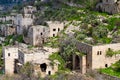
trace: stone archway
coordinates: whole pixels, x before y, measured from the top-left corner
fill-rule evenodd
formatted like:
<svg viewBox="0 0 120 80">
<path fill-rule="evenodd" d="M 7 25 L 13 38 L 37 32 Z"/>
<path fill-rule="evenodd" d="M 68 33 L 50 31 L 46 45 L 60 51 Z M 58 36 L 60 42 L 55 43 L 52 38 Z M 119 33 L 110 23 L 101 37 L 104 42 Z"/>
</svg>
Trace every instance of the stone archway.
<svg viewBox="0 0 120 80">
<path fill-rule="evenodd" d="M 40 64 L 40 67 L 42 72 L 46 72 L 47 67 L 46 63 L 42 63 L 44 64 Z"/>
<path fill-rule="evenodd" d="M 73 55 L 73 70 L 80 70 L 80 57 L 77 55 Z"/>
<path fill-rule="evenodd" d="M 78 70 L 80 69 L 80 58 L 77 54 L 75 57 L 75 69 Z"/>
<path fill-rule="evenodd" d="M 99 12 L 102 12 L 102 9 L 100 5 L 98 7 Z"/>
<path fill-rule="evenodd" d="M 73 58 L 73 70 L 83 73 L 86 73 L 86 56 L 82 56 L 76 55 L 74 53 Z"/>
</svg>

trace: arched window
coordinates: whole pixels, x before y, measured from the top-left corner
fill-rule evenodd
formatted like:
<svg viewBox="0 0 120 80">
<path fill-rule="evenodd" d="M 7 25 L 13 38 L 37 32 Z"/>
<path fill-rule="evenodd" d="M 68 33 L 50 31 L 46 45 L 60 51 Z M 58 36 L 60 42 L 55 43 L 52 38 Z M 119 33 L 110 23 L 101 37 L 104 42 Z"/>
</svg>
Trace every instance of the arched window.
<svg viewBox="0 0 120 80">
<path fill-rule="evenodd" d="M 46 72 L 47 67 L 46 63 L 44 63 L 40 65 L 40 66 L 42 72 Z"/>
<path fill-rule="evenodd" d="M 105 67 L 108 67 L 108 64 L 105 64 Z"/>
</svg>

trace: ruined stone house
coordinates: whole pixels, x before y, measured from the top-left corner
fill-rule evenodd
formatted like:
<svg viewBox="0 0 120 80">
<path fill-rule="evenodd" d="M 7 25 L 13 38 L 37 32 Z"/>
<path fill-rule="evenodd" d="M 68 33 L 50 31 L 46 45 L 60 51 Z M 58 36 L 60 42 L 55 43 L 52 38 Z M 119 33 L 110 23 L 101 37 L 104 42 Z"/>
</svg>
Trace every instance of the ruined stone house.
<svg viewBox="0 0 120 80">
<path fill-rule="evenodd" d="M 40 46 L 38 45 L 42 44 L 47 41 L 47 39 L 49 35 L 49 27 L 40 25 L 35 25 L 37 26 L 32 26 L 29 28 L 26 36 L 24 36 L 24 40 L 25 42 L 35 46 Z"/>
<path fill-rule="evenodd" d="M 15 15 L 10 15 L 8 16 L 1 16 L 0 18 L 0 22 L 6 22 L 10 21 L 13 22 L 15 17 Z"/>
<path fill-rule="evenodd" d="M 2 36 L 7 36 L 12 35 L 16 33 L 16 27 L 14 25 L 10 24 L 2 24 L 4 25 L 0 25 L 1 27 L 0 26 L 0 31 Z"/>
<path fill-rule="evenodd" d="M 23 34 L 24 30 L 27 30 L 29 26 L 33 25 L 33 20 L 34 22 L 35 16 L 33 14 L 34 11 L 35 13 L 36 9 L 36 8 L 32 6 L 26 6 L 28 7 L 24 7 L 23 12 L 22 14 L 17 14 L 14 20 L 14 23 L 17 27 L 17 33 L 19 34 Z"/>
<path fill-rule="evenodd" d="M 5 74 L 11 74 L 11 75 L 15 72 L 14 68 L 15 70 L 15 62 L 18 58 L 18 49 L 15 45 L 15 47 L 11 46 L 7 47 L 6 47 L 2 49 L 3 56 L 4 62 L 4 70 Z"/>
<path fill-rule="evenodd" d="M 51 61 L 47 58 L 49 58 L 49 55 L 53 54 L 54 52 L 58 52 L 58 49 L 48 48 L 46 47 L 42 49 L 40 48 L 35 48 L 31 49 L 25 48 L 21 48 L 17 46 L 12 47 L 8 46 L 9 47 L 4 47 L 2 51 L 3 53 L 4 64 L 4 68 L 5 74 L 10 74 L 19 73 L 20 70 L 25 63 L 30 62 L 34 65 L 34 74 L 36 75 L 41 74 L 41 77 L 45 77 L 47 75 L 51 75 L 55 73 L 56 71 L 57 73 L 58 68 L 58 64 L 59 64 L 56 60 L 54 65 L 51 65 Z"/>
<path fill-rule="evenodd" d="M 33 15 L 31 14 L 25 14 L 21 15 L 23 14 L 19 14 L 17 15 L 16 16 L 14 21 L 14 25 L 16 25 L 17 29 L 17 34 L 23 34 L 24 30 L 27 30 L 29 26 L 33 25 Z"/>
<path fill-rule="evenodd" d="M 77 47 L 80 52 L 85 54 L 84 56 L 74 55 L 73 56 L 73 70 L 77 70 L 81 72 L 81 73 L 85 73 L 89 71 L 89 70 L 93 70 L 103 68 L 109 67 L 114 63 L 119 60 L 120 60 L 120 55 L 118 54 L 111 57 L 106 56 L 106 52 L 110 49 L 114 49 L 112 50 L 116 51 L 120 50 L 120 43 L 107 44 L 101 45 L 91 45 L 84 43 L 79 43 L 78 42 Z"/>
<path fill-rule="evenodd" d="M 34 65 L 33 64 L 34 68 L 34 71 L 35 75 L 38 75 L 40 72 L 41 76 L 41 77 L 45 77 L 46 75 L 50 75 L 54 74 L 58 71 L 58 67 L 59 63 L 58 61 L 54 60 L 54 65 L 50 65 L 52 64 L 50 60 L 44 59 L 39 59 L 41 60 L 37 60 L 32 62 Z"/>
<path fill-rule="evenodd" d="M 49 37 L 53 37 L 57 36 L 60 31 L 64 29 L 64 25 L 65 26 L 63 22 L 55 21 L 49 21 L 45 22 L 48 24 L 50 30 Z"/>
<path fill-rule="evenodd" d="M 14 25 L 8 25 L 10 26 L 6 26 L 5 35 L 6 36 L 7 36 L 11 35 L 16 34 L 16 29 Z"/>
<path fill-rule="evenodd" d="M 96 9 L 99 11 L 104 12 L 108 12 L 106 13 L 112 14 L 119 13 L 120 11 L 120 1 L 118 0 L 99 0 L 101 1 L 97 4 Z"/>
<path fill-rule="evenodd" d="M 37 11 L 36 7 L 30 6 L 26 6 L 25 8 L 24 6 L 23 13 L 26 14 L 31 14 Z"/>
<path fill-rule="evenodd" d="M 47 40 L 49 37 L 53 37 L 57 36 L 60 31 L 64 29 L 64 24 L 58 21 L 49 21 L 47 22 L 48 26 L 36 25 L 32 26 L 28 28 L 27 34 L 28 35 L 24 36 L 24 40 L 25 42 L 35 46 L 39 46 L 43 44 L 45 42 L 47 42 Z"/>
</svg>

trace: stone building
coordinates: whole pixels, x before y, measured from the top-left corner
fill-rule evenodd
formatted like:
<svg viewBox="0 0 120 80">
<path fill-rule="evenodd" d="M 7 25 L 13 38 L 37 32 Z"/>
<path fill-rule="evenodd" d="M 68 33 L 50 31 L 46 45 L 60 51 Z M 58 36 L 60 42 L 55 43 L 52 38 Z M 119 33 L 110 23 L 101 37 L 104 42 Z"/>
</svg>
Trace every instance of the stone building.
<svg viewBox="0 0 120 80">
<path fill-rule="evenodd" d="M 15 17 L 15 15 L 9 15 L 7 16 L 1 16 L 0 18 L 0 22 L 6 22 L 10 21 L 13 22 Z"/>
<path fill-rule="evenodd" d="M 4 25 L 0 25 L 0 31 L 2 36 L 7 36 L 12 35 L 16 33 L 16 29 L 14 25 L 10 24 L 2 24 Z"/>
<path fill-rule="evenodd" d="M 60 31 L 64 29 L 64 23 L 62 23 L 58 21 L 49 21 L 47 22 L 48 26 L 37 25 L 31 26 L 28 28 L 28 31 L 26 31 L 26 36 L 24 36 L 24 40 L 25 42 L 35 46 L 39 46 L 45 42 L 47 42 L 47 40 L 49 37 L 53 37 L 57 36 Z"/>
<path fill-rule="evenodd" d="M 14 20 L 14 23 L 17 27 L 17 33 L 19 34 L 23 34 L 24 30 L 27 30 L 29 26 L 33 25 L 33 20 L 34 22 L 35 16 L 33 14 L 36 10 L 36 8 L 32 6 L 26 6 L 28 7 L 24 7 L 23 12 L 22 14 L 17 14 Z"/>
<path fill-rule="evenodd" d="M 103 68 L 110 67 L 111 65 L 112 64 L 119 60 L 120 60 L 120 55 L 118 54 L 114 55 L 111 57 L 106 56 L 106 52 L 110 49 L 114 49 L 112 50 L 116 51 L 120 50 L 120 43 L 109 44 L 101 45 L 91 45 L 83 43 L 79 43 L 78 42 L 77 47 L 80 52 L 86 54 L 83 56 L 73 55 L 73 70 L 80 70 L 81 73 L 85 73 L 90 70 L 93 70 Z"/>
<path fill-rule="evenodd" d="M 4 62 L 4 70 L 5 74 L 12 74 L 10 75 L 14 74 L 15 70 L 15 62 L 17 61 L 18 57 L 18 48 L 15 46 L 10 46 L 8 47 L 4 47 L 2 50 Z"/>
<path fill-rule="evenodd" d="M 37 11 L 36 7 L 31 6 L 28 6 L 24 7 L 24 12 L 23 10 L 24 14 L 31 14 Z"/>
<path fill-rule="evenodd" d="M 48 27 L 49 25 L 50 32 L 49 37 L 53 37 L 57 36 L 60 31 L 64 29 L 64 23 L 63 22 L 55 21 L 47 21 Z"/>
<path fill-rule="evenodd" d="M 3 24 L 1 24 L 0 27 L 0 32 L 1 34 L 0 35 L 3 35 L 1 36 L 5 35 L 5 27 L 7 27 Z"/>
<path fill-rule="evenodd" d="M 55 73 L 56 71 L 57 73 L 58 68 L 58 64 L 60 63 L 55 60 L 54 63 L 56 64 L 52 65 L 51 66 L 51 61 L 49 59 L 49 55 L 53 54 L 54 52 L 58 52 L 58 49 L 56 48 L 50 48 L 46 47 L 42 48 L 31 48 L 33 49 L 19 47 L 17 46 L 13 47 L 7 46 L 9 47 L 4 47 L 3 49 L 3 53 L 4 65 L 5 63 L 4 68 L 5 74 L 10 74 L 19 73 L 20 70 L 23 65 L 28 62 L 31 62 L 33 66 L 34 70 L 34 74 L 36 75 L 41 74 L 41 77 L 45 77 L 47 75 L 51 75 Z"/>
<path fill-rule="evenodd" d="M 43 43 L 47 41 L 47 39 L 49 36 L 49 28 L 47 26 L 37 25 L 36 26 L 32 26 L 28 29 L 28 33 L 27 34 L 24 38 L 24 40 L 25 42 L 35 46 L 38 46 Z"/>
<path fill-rule="evenodd" d="M 56 60 L 54 60 L 54 65 L 51 65 L 51 61 L 50 61 L 46 59 L 39 59 L 41 60 L 37 60 L 32 62 L 34 65 L 34 74 L 37 75 L 40 73 L 41 75 L 41 77 L 45 77 L 46 75 L 50 75 L 55 74 L 58 70 L 58 65 L 60 63 Z"/>
<path fill-rule="evenodd" d="M 33 25 L 33 15 L 29 14 L 25 14 L 21 15 L 23 14 L 18 14 L 15 18 L 14 23 L 17 27 L 17 34 L 23 34 L 24 30 L 27 30 L 29 26 Z"/>
<path fill-rule="evenodd" d="M 0 45 L 2 45 L 5 40 L 5 37 L 0 37 Z"/>
<path fill-rule="evenodd" d="M 120 1 L 118 0 L 99 0 L 101 1 L 97 4 L 96 9 L 99 11 L 104 12 L 108 12 L 106 13 L 112 14 L 119 13 L 120 11 Z"/>
<path fill-rule="evenodd" d="M 7 26 L 6 27 L 5 32 L 5 36 L 7 36 L 12 35 L 16 33 L 16 29 L 14 25 L 9 25 Z"/>
</svg>

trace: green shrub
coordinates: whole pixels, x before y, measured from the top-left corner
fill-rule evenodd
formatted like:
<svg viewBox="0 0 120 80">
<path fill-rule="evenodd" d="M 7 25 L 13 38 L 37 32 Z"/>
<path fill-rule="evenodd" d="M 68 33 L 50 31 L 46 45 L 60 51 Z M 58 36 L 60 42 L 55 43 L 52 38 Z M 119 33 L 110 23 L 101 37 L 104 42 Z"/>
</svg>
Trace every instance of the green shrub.
<svg viewBox="0 0 120 80">
<path fill-rule="evenodd" d="M 49 56 L 49 58 L 53 63 L 54 60 L 58 60 L 60 63 L 58 68 L 60 69 L 58 70 L 65 70 L 65 62 L 63 58 L 62 59 L 62 55 L 61 57 L 58 53 L 53 53 L 53 54 Z"/>
<path fill-rule="evenodd" d="M 110 47 L 106 52 L 106 56 L 108 57 L 112 57 L 113 55 L 120 54 L 120 50 L 116 51 L 113 51 Z"/>
<path fill-rule="evenodd" d="M 102 69 L 98 70 L 102 73 L 109 74 L 107 75 L 115 76 L 120 78 L 120 61 L 115 62 L 117 63 L 112 64 L 112 66 L 107 68 Z"/>
</svg>

